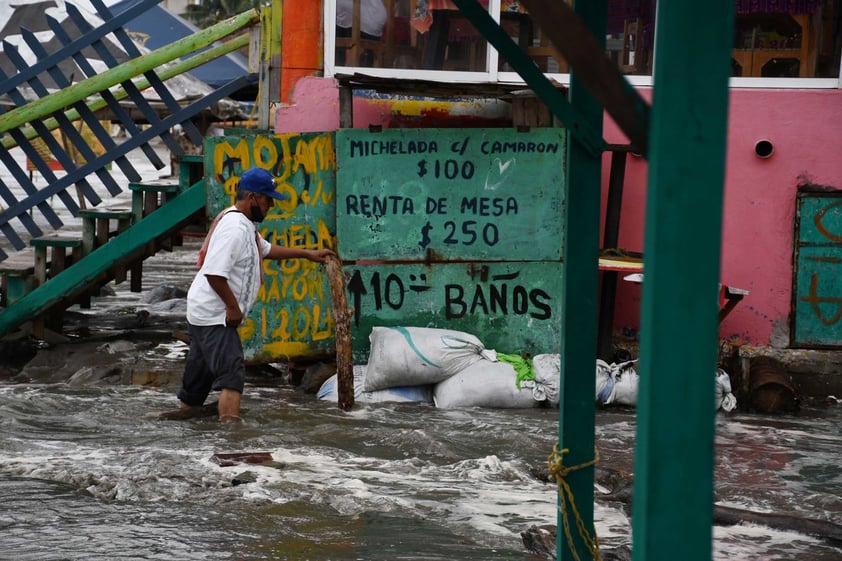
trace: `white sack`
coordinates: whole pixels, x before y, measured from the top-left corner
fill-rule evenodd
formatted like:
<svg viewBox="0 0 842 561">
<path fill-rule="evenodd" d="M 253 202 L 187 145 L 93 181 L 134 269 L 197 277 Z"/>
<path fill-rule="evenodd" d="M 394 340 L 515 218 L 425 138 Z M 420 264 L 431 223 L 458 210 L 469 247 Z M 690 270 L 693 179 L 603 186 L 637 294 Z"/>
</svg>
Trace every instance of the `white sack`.
<svg viewBox="0 0 842 561">
<path fill-rule="evenodd" d="M 532 364 L 535 375 L 533 391 L 534 400 L 541 401 L 545 400 L 554 406 L 558 406 L 560 395 L 559 391 L 560 379 L 560 354 L 540 354 L 534 356 L 532 360 Z"/>
<path fill-rule="evenodd" d="M 616 364 L 612 364 L 612 376 L 614 380 L 614 388 L 612 394 L 612 403 L 629 406 L 636 406 L 638 399 L 639 376 L 636 368 L 637 360 Z"/>
<path fill-rule="evenodd" d="M 596 401 L 602 404 L 608 404 L 613 401 L 614 379 L 611 370 L 611 365 L 600 359 L 596 359 L 596 382 L 595 386 L 596 394 Z"/>
<path fill-rule="evenodd" d="M 530 408 L 539 406 L 539 402 L 534 399 L 531 384 L 524 382 L 520 391 L 516 384 L 517 374 L 512 364 L 482 359 L 434 386 L 433 397 L 436 407 L 446 409 L 476 407 L 499 408 Z"/>
<path fill-rule="evenodd" d="M 485 357 L 491 360 L 496 360 L 496 352 L 487 351 L 477 337 L 464 332 L 444 329 L 412 327 L 374 327 L 370 335 L 371 349 L 367 366 L 364 390 L 373 391 L 393 387 L 433 384 L 444 380 Z"/>
<path fill-rule="evenodd" d="M 596 401 L 605 405 L 616 404 L 630 406 L 636 406 L 638 397 L 639 376 L 636 369 L 636 360 L 619 363 L 608 364 L 604 361 L 597 359 L 596 364 Z"/>
<path fill-rule="evenodd" d="M 730 376 L 723 369 L 719 368 L 716 375 L 715 384 L 716 389 L 715 398 L 716 409 L 720 409 L 729 412 L 736 408 L 737 403 L 736 398 L 733 394 L 730 381 Z"/>
<path fill-rule="evenodd" d="M 366 365 L 353 365 L 354 385 L 354 396 L 355 402 L 364 403 L 403 402 L 416 402 L 433 403 L 433 389 L 432 385 L 389 388 L 370 392 L 363 390 Z M 317 393 L 317 399 L 338 402 L 338 377 L 336 373 L 325 381 Z"/>
</svg>

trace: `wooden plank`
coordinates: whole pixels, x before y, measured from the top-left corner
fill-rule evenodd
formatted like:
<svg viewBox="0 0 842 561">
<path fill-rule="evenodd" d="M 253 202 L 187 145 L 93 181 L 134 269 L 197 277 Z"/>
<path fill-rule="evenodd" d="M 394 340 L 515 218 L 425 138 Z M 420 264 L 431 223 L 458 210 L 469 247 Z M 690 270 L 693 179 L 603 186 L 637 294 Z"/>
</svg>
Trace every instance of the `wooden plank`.
<svg viewBox="0 0 842 561">
<path fill-rule="evenodd" d="M 23 84 L 33 77 L 44 72 L 49 68 L 54 67 L 67 58 L 86 47 L 91 42 L 104 37 L 116 29 L 140 15 L 160 2 L 160 0 L 141 0 L 135 4 L 111 19 L 105 21 L 95 29 L 94 34 L 78 38 L 71 43 L 51 53 L 48 57 L 40 59 L 2 84 L 4 92 Z"/>
<path fill-rule="evenodd" d="M 46 201 L 53 195 L 57 194 L 78 181 L 86 175 L 106 165 L 120 155 L 124 155 L 132 150 L 149 142 L 160 134 L 184 120 L 188 119 L 201 111 L 211 104 L 239 89 L 249 81 L 245 76 L 223 86 L 207 96 L 185 107 L 179 114 L 171 115 L 151 126 L 139 132 L 128 141 L 121 144 L 111 152 L 98 157 L 92 161 L 63 176 L 46 187 L 31 194 L 0 212 L 0 227 L 13 218 L 28 212 L 31 207 Z"/>
<path fill-rule="evenodd" d="M 340 260 L 331 256 L 326 263 L 326 267 L 330 289 L 332 308 L 335 324 L 334 328 L 336 344 L 336 367 L 338 387 L 338 406 L 345 411 L 350 410 L 354 404 L 354 394 L 353 359 L 351 329 L 351 322 L 352 312 L 348 309 L 345 288 L 345 283 Z"/>
<path fill-rule="evenodd" d="M 523 4 L 553 44 L 561 53 L 573 71 L 579 75 L 580 82 L 614 120 L 635 147 L 637 152 L 645 156 L 647 152 L 649 120 L 649 105 L 621 74 L 620 70 L 607 56 L 604 50 L 605 34 L 596 35 L 584 25 L 578 14 L 578 5 L 575 10 L 565 2 L 554 0 L 523 0 Z M 466 3 L 466 0 L 455 0 L 458 2 Z"/>
<path fill-rule="evenodd" d="M 253 9 L 223 21 L 197 33 L 154 51 L 142 57 L 127 62 L 110 69 L 94 77 L 14 109 L 0 116 L 0 132 L 5 132 L 26 123 L 53 113 L 97 93 L 102 90 L 127 81 L 139 74 L 151 70 L 185 54 L 193 52 L 258 21 L 258 12 Z"/>
</svg>

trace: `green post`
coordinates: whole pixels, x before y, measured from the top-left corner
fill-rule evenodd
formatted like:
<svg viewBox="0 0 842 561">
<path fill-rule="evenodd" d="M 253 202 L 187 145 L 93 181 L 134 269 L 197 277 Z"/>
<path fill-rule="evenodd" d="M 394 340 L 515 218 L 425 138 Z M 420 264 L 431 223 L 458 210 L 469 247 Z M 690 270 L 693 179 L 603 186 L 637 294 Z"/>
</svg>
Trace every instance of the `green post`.
<svg viewBox="0 0 842 561">
<path fill-rule="evenodd" d="M 653 107 L 651 114 L 649 164 L 645 242 L 645 276 L 642 302 L 639 397 L 633 511 L 634 561 L 710 561 L 712 554 L 714 412 L 713 397 L 718 335 L 718 289 L 730 63 L 734 9 L 733 0 L 716 0 L 702 3 L 660 2 L 658 6 Z"/>
<path fill-rule="evenodd" d="M 601 154 L 588 151 L 575 135 L 570 135 L 568 146 L 568 173 L 565 185 L 567 206 L 564 227 L 561 363 L 559 430 L 559 448 L 570 450 L 563 457 L 564 465 L 569 468 L 589 463 L 594 459 L 595 389 L 595 363 L 597 348 L 598 259 L 599 253 L 601 175 Z M 557 529 L 557 558 L 562 561 L 593 558 L 591 548 L 577 529 L 576 514 L 568 498 L 560 496 Z M 570 472 L 567 478 L 584 529 L 592 539 L 595 533 L 593 517 L 594 468 L 590 466 Z M 573 108 L 591 128 L 602 131 L 603 108 L 580 80 L 574 67 L 571 74 L 570 100 Z M 604 48 L 607 13 L 607 2 L 576 1 L 574 7 L 576 12 Z M 572 550 L 564 530 L 565 526 L 570 527 L 573 546 Z"/>
</svg>

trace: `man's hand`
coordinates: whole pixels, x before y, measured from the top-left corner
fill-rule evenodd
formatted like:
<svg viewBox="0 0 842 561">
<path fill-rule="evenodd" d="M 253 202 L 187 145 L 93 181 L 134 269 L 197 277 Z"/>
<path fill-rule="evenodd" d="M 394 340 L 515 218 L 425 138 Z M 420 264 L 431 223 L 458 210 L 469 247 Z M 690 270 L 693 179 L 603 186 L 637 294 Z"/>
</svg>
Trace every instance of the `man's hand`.
<svg viewBox="0 0 842 561">
<path fill-rule="evenodd" d="M 226 307 L 226 326 L 231 327 L 238 327 L 241 323 L 243 319 L 243 315 L 238 305 L 234 306 L 230 306 Z"/>
<path fill-rule="evenodd" d="M 329 249 L 324 248 L 317 250 L 309 250 L 307 258 L 310 260 L 315 262 L 324 263 L 329 256 L 336 256 L 335 252 Z"/>
</svg>

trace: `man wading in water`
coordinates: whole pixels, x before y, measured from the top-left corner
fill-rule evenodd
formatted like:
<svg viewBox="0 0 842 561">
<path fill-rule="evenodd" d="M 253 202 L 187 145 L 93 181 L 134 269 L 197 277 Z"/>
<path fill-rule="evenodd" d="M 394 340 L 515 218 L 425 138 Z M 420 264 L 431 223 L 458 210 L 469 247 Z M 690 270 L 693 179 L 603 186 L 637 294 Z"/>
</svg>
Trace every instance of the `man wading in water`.
<svg viewBox="0 0 842 561">
<path fill-rule="evenodd" d="M 199 255 L 199 270 L 187 294 L 187 317 L 190 346 L 186 361 L 182 385 L 177 395 L 183 409 L 202 406 L 211 391 L 220 391 L 218 410 L 219 421 L 238 421 L 241 395 L 244 388 L 245 372 L 243 348 L 237 329 L 255 302 L 262 280 L 262 260 L 303 258 L 322 263 L 335 252 L 328 249 L 311 250 L 286 247 L 272 244 L 261 237 L 255 225 L 262 221 L 276 200 L 285 200 L 286 196 L 276 191 L 273 176 L 263 168 L 252 168 L 243 174 L 237 187 L 235 204 L 218 215 L 211 226 Z"/>
</svg>

